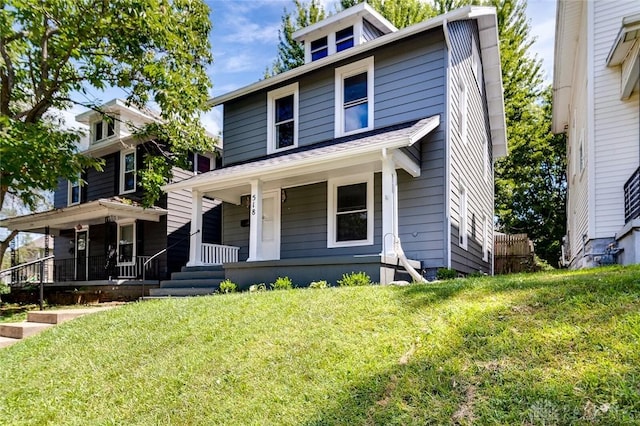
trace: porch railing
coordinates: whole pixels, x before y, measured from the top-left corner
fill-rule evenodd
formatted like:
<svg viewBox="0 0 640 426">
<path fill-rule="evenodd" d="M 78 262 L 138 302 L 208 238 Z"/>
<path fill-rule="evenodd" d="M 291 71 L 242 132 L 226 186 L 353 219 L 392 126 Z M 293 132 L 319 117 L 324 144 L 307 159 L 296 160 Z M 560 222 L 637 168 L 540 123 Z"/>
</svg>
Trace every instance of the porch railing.
<svg viewBox="0 0 640 426">
<path fill-rule="evenodd" d="M 27 286 L 42 283 L 53 283 L 53 255 L 45 258 L 32 261 L 9 268 L 0 272 L 0 282 L 13 286 Z"/>
<path fill-rule="evenodd" d="M 226 263 L 233 263 L 238 261 L 238 257 L 239 247 L 206 243 L 202 243 L 201 254 L 201 261 L 203 264 L 220 265 Z"/>
<path fill-rule="evenodd" d="M 624 201 L 625 223 L 637 218 L 640 216 L 640 167 L 634 171 L 634 172 L 624 185 Z"/>
<path fill-rule="evenodd" d="M 73 258 L 67 259 L 55 259 L 53 266 L 53 277 L 55 282 L 89 281 L 113 279 L 119 278 L 138 279 L 142 279 L 143 273 L 144 263 L 151 256 L 137 256 L 136 261 L 134 265 L 116 265 L 114 269 L 110 271 L 107 265 L 107 257 L 103 255 L 91 256 L 86 259 L 77 260 Z M 157 279 L 159 275 L 159 266 L 158 259 L 154 259 L 147 265 L 145 273 L 147 279 Z"/>
</svg>

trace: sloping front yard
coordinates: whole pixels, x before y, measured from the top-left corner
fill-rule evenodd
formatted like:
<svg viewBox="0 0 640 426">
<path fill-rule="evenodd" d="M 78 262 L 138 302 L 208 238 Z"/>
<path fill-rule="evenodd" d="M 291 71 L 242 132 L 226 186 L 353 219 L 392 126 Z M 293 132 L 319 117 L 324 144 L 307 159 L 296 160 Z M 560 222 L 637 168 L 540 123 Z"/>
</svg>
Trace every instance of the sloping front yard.
<svg viewBox="0 0 640 426">
<path fill-rule="evenodd" d="M 280 291 L 155 301 L 129 305 L 60 325 L 0 352 L 0 416 L 3 424 L 208 424 L 248 425 L 409 424 L 640 424 L 640 267 L 471 279 L 405 287 L 362 287 Z"/>
</svg>

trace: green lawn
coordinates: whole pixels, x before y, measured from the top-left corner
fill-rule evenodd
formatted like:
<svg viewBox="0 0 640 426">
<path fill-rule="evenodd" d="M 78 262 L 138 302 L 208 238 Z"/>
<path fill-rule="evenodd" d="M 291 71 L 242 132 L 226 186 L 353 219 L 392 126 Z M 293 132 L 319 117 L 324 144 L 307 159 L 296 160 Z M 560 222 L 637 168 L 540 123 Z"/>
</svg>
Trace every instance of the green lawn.
<svg viewBox="0 0 640 426">
<path fill-rule="evenodd" d="M 304 425 L 545 424 L 640 424 L 640 267 L 479 278 L 405 287 L 361 287 L 282 291 L 154 301 L 128 305 L 65 323 L 0 352 L 0 422 L 4 424 L 241 425 Z"/>
</svg>

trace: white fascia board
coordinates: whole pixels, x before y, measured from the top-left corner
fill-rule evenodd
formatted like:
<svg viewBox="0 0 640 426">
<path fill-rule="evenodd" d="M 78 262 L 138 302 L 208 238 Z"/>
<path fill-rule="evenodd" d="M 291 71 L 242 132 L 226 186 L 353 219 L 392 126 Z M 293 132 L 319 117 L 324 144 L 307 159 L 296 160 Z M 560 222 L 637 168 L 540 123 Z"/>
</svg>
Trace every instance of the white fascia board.
<svg viewBox="0 0 640 426">
<path fill-rule="evenodd" d="M 139 117 L 150 120 L 154 122 L 159 122 L 158 116 L 154 116 L 155 112 L 147 113 L 135 107 L 128 106 L 124 100 L 117 98 L 111 100 L 98 107 L 106 112 L 117 112 L 125 110 Z M 100 114 L 98 111 L 91 109 L 75 116 L 75 121 L 85 124 L 89 124 L 97 118 Z"/>
<path fill-rule="evenodd" d="M 640 39 L 640 14 L 637 14 L 623 18 L 621 27 L 614 43 L 607 58 L 606 62 L 609 67 L 620 65 L 626 58 L 631 47 L 633 47 L 635 40 Z M 627 34 L 634 33 L 627 41 Z"/>
<path fill-rule="evenodd" d="M 468 19 L 472 13 L 475 17 L 482 16 L 497 16 L 495 7 L 475 6 L 466 6 L 405 28 L 343 51 L 309 63 L 267 79 L 262 80 L 228 93 L 212 98 L 208 102 L 209 106 L 217 106 L 229 101 L 278 84 L 300 76 L 309 72 L 360 54 L 388 44 L 434 28 L 441 27 L 445 19 L 449 22 Z M 497 41 L 497 29 L 495 35 Z"/>
</svg>

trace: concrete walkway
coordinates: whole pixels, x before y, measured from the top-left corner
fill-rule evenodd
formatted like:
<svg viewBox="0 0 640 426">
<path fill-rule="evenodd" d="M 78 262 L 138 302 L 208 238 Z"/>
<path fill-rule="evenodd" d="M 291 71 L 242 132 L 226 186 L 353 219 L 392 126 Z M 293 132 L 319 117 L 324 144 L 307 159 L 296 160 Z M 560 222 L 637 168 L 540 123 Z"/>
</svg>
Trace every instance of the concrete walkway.
<svg viewBox="0 0 640 426">
<path fill-rule="evenodd" d="M 6 347 L 18 342 L 22 339 L 29 337 L 53 326 L 73 319 L 82 316 L 111 309 L 117 305 L 112 306 L 92 307 L 88 308 L 39 311 L 32 311 L 28 312 L 26 321 L 13 323 L 0 323 L 0 348 Z"/>
</svg>

